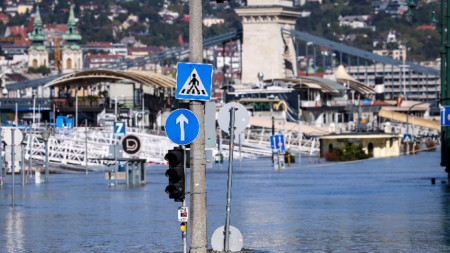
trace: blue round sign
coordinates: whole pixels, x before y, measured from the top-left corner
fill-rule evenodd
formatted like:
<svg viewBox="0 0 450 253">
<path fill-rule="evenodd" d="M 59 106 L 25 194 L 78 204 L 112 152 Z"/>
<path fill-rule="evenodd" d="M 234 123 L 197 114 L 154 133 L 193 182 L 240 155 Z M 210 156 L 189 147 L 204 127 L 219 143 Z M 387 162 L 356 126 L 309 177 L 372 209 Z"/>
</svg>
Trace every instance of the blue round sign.
<svg viewBox="0 0 450 253">
<path fill-rule="evenodd" d="M 179 145 L 185 145 L 189 144 L 194 141 L 198 134 L 199 130 L 199 122 L 197 118 L 194 113 L 189 110 L 185 109 L 179 109 L 172 112 L 167 119 L 165 125 L 165 130 L 167 135 L 171 141 Z"/>
</svg>

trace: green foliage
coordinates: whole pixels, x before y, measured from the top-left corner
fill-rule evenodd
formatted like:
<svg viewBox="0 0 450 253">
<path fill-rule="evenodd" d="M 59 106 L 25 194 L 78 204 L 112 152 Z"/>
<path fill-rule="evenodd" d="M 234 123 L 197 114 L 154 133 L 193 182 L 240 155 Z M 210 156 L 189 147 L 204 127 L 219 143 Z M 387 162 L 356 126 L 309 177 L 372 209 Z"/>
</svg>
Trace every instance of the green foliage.
<svg viewBox="0 0 450 253">
<path fill-rule="evenodd" d="M 363 150 L 361 145 L 357 145 L 359 146 L 353 144 L 347 143 L 344 148 L 345 149 L 336 149 L 333 151 L 327 152 L 324 154 L 326 162 L 327 161 L 352 161 L 357 160 L 368 159 L 369 157 Z"/>
<path fill-rule="evenodd" d="M 338 161 L 352 161 L 357 160 L 368 159 L 369 157 L 363 150 L 361 145 L 357 146 L 353 144 L 347 143 L 344 148 L 343 150 L 337 150 L 335 151 L 339 154 L 337 155 Z"/>
<path fill-rule="evenodd" d="M 29 67 L 28 69 L 28 73 L 32 73 L 36 74 L 41 73 L 42 75 L 46 75 L 50 73 L 51 72 L 50 68 L 49 68 L 45 66 L 42 65 L 37 68 Z"/>
</svg>

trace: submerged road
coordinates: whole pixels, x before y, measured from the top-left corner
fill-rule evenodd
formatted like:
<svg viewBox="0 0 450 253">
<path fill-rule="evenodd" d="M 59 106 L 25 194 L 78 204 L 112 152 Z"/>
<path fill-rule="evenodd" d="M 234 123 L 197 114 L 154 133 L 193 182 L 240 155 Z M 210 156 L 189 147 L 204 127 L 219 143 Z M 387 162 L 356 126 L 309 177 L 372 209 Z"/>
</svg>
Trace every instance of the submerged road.
<svg viewBox="0 0 450 253">
<path fill-rule="evenodd" d="M 240 168 L 239 159 L 235 160 L 231 213 L 231 224 L 240 230 L 244 239 L 244 248 L 260 252 L 450 252 L 450 187 L 441 181 L 448 180 L 443 168 L 439 166 L 440 154 L 439 150 L 435 152 L 424 152 L 414 156 L 372 160 L 341 164 L 309 164 L 305 158 L 301 168 L 295 163 L 292 168 L 281 171 L 273 171 L 270 159 L 243 160 Z M 182 252 L 182 244 L 177 212 L 178 204 L 169 199 L 164 191 L 168 181 L 164 174 L 168 166 L 160 165 L 147 166 L 147 185 L 128 189 L 124 186 L 108 187 L 103 173 L 51 174 L 49 184 L 27 184 L 23 189 L 18 179 L 16 183 L 15 208 L 11 207 L 11 189 L 9 183 L 0 190 L 0 252 Z M 226 188 L 227 182 L 227 161 L 222 165 L 207 170 L 208 242 L 214 230 L 225 223 Z M 436 185 L 431 184 L 432 177 L 436 178 Z"/>
</svg>

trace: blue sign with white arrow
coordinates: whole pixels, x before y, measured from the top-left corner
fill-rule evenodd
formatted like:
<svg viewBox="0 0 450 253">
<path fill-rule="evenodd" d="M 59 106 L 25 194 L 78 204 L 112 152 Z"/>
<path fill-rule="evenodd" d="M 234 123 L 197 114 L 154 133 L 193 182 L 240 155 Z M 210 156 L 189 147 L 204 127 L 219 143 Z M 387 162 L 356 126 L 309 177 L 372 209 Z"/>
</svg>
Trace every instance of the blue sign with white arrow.
<svg viewBox="0 0 450 253">
<path fill-rule="evenodd" d="M 200 100 L 204 100 L 209 101 L 211 98 L 212 69 L 212 64 L 203 64 L 181 63 L 177 63 L 177 81 L 176 98 L 179 99 Z"/>
<path fill-rule="evenodd" d="M 167 135 L 171 141 L 179 145 L 186 145 L 194 141 L 198 134 L 199 130 L 199 122 L 197 118 L 194 113 L 188 110 L 184 109 L 179 109 L 172 112 L 167 119 L 165 125 L 165 130 Z"/>
<path fill-rule="evenodd" d="M 450 126 L 450 106 L 444 106 L 442 107 L 441 108 L 441 126 Z"/>
<path fill-rule="evenodd" d="M 285 148 L 284 135 L 273 135 L 275 136 L 270 136 L 271 146 L 272 152 L 275 153 L 283 153 L 285 152 Z"/>
<path fill-rule="evenodd" d="M 125 122 L 114 122 L 114 136 L 116 137 L 125 136 Z"/>
</svg>

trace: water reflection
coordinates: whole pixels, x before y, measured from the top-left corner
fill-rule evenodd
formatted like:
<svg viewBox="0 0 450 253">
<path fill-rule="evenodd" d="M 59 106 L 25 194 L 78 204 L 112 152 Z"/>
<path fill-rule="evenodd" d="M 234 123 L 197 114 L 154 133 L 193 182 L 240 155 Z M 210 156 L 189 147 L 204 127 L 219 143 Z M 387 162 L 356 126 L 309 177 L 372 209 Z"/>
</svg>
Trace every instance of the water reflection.
<svg viewBox="0 0 450 253">
<path fill-rule="evenodd" d="M 440 215 L 442 220 L 442 228 L 443 240 L 445 245 L 450 245 L 450 193 L 450 185 L 442 185 L 441 188 L 442 188 L 441 199 L 442 215 Z"/>
<path fill-rule="evenodd" d="M 25 252 L 24 243 L 25 238 L 23 228 L 24 230 L 23 223 L 24 225 L 23 213 L 20 207 L 10 207 L 10 211 L 6 214 L 5 221 L 5 232 L 4 236 L 6 241 L 6 247 L 7 252 Z"/>
</svg>

